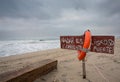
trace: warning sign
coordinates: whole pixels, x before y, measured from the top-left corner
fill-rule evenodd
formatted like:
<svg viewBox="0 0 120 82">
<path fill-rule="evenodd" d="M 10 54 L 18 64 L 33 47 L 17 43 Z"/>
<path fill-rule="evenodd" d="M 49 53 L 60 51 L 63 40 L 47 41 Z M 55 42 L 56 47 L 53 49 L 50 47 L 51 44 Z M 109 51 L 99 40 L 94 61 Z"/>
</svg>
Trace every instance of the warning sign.
<svg viewBox="0 0 120 82">
<path fill-rule="evenodd" d="M 91 48 L 90 48 L 92 52 L 106 53 L 113 54 L 114 54 L 114 42 L 115 44 L 114 40 L 114 36 L 92 36 Z"/>
<path fill-rule="evenodd" d="M 92 36 L 92 38 L 90 50 L 92 52 L 105 53 L 114 54 L 114 36 Z M 82 50 L 83 45 L 84 41 L 84 36 L 60 36 L 60 38 L 61 48 L 66 49 L 78 50 Z"/>
</svg>

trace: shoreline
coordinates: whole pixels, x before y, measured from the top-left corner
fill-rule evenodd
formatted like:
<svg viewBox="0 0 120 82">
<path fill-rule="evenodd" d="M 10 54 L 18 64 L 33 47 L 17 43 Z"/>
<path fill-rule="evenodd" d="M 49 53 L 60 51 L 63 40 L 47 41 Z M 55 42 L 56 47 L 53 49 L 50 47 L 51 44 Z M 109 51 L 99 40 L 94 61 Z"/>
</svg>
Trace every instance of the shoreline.
<svg viewBox="0 0 120 82">
<path fill-rule="evenodd" d="M 26 66 L 31 65 L 29 64 L 34 64 L 45 59 L 54 59 L 58 60 L 58 69 L 53 71 L 48 74 L 41 77 L 35 80 L 34 82 L 119 82 L 120 80 L 119 75 L 120 77 L 120 54 L 119 56 L 120 50 L 120 40 L 116 40 L 115 47 L 115 53 L 113 54 L 108 54 L 100 53 L 90 52 L 87 54 L 86 61 L 86 79 L 83 79 L 82 76 L 82 62 L 77 59 L 77 51 L 73 50 L 61 49 L 53 49 L 41 51 L 26 53 L 21 55 L 17 55 L 1 58 L 0 56 L 0 74 L 7 72 L 7 71 L 18 70 L 25 67 Z"/>
<path fill-rule="evenodd" d="M 10 57 L 14 56 L 18 56 L 25 55 L 38 52 L 48 51 L 56 49 L 61 49 L 59 48 L 54 48 L 50 49 L 47 49 L 34 51 L 31 51 L 18 54 L 15 54 L 7 56 L 0 56 L 0 59 Z"/>
</svg>

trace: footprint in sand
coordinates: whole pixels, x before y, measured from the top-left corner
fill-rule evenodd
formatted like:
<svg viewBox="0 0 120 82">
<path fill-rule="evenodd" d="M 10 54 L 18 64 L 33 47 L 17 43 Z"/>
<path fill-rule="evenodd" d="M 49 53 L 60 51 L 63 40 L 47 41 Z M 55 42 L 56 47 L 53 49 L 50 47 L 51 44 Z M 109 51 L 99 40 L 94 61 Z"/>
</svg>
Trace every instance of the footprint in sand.
<svg viewBox="0 0 120 82">
<path fill-rule="evenodd" d="M 61 81 L 63 82 L 67 82 L 66 79 L 67 74 L 62 74 L 61 77 Z"/>
<path fill-rule="evenodd" d="M 118 64 L 120 64 L 120 61 L 114 60 L 112 61 Z"/>
<path fill-rule="evenodd" d="M 56 79 L 54 80 L 52 81 L 54 82 L 61 82 L 57 79 Z"/>
<path fill-rule="evenodd" d="M 63 74 L 60 76 L 65 77 L 67 76 L 67 74 Z"/>
</svg>

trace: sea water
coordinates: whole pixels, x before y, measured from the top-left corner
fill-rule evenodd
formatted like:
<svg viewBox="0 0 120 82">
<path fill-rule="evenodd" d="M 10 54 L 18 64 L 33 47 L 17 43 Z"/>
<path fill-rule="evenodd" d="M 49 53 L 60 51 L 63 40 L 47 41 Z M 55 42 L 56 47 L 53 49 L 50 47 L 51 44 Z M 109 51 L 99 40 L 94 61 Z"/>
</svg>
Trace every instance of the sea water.
<svg viewBox="0 0 120 82">
<path fill-rule="evenodd" d="M 58 48 L 60 48 L 60 44 L 59 40 L 13 40 L 11 41 L 0 41 L 0 57 L 8 56 L 13 55 L 17 55 L 29 52 L 39 51 L 44 50 Z"/>
</svg>

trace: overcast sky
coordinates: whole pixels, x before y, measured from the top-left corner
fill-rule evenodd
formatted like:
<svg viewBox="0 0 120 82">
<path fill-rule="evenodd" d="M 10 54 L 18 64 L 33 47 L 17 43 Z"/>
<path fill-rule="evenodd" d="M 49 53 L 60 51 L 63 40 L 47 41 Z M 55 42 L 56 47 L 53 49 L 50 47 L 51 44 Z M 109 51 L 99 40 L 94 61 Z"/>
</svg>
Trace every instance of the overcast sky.
<svg viewBox="0 0 120 82">
<path fill-rule="evenodd" d="M 41 37 L 58 37 L 61 35 L 79 35 L 83 34 L 85 30 L 90 29 L 93 35 L 120 35 L 120 0 L 0 0 L 0 40 L 7 39 L 38 39 Z"/>
</svg>

